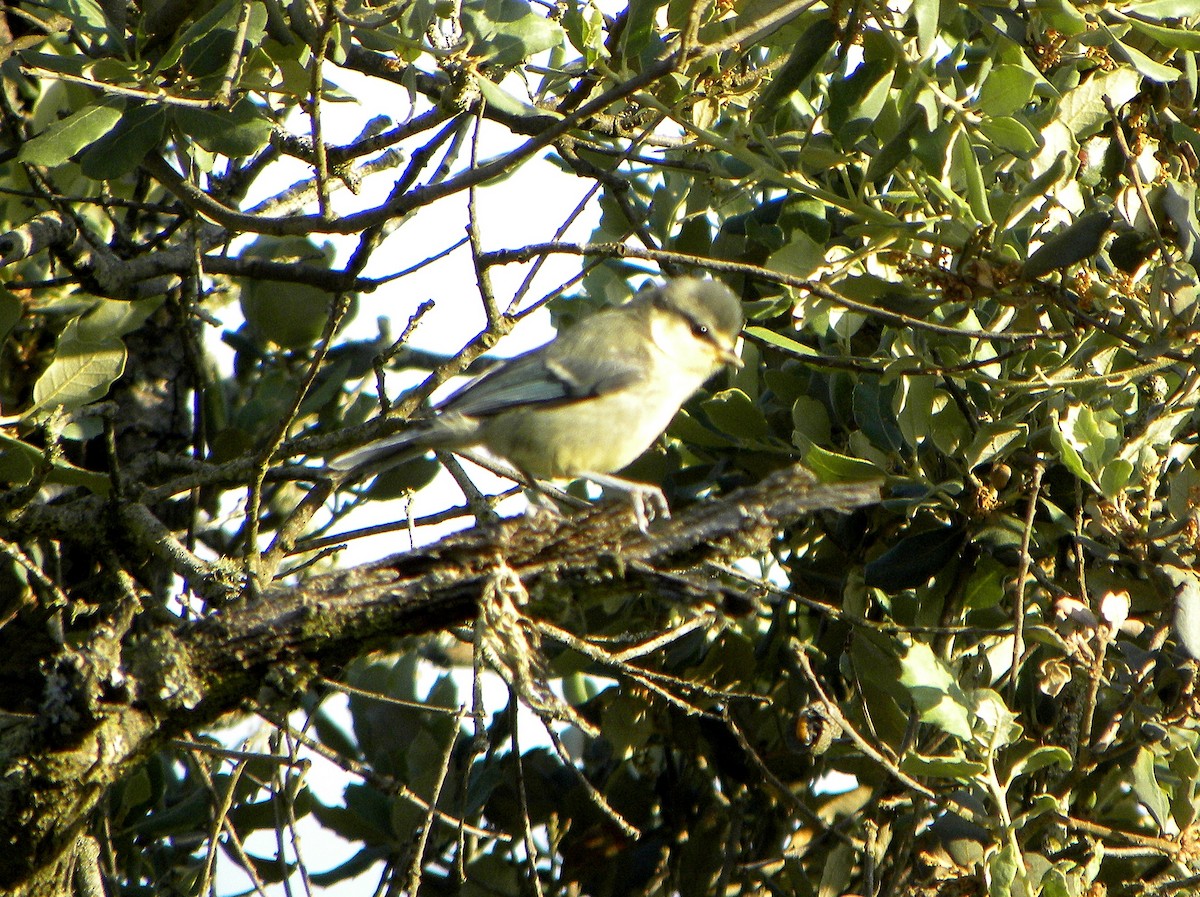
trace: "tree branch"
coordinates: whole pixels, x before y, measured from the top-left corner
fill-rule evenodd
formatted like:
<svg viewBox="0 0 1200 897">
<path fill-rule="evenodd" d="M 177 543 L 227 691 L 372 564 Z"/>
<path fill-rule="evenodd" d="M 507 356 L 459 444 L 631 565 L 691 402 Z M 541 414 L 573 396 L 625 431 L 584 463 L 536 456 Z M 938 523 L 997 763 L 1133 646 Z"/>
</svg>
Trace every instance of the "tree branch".
<svg viewBox="0 0 1200 897">
<path fill-rule="evenodd" d="M 623 502 L 604 503 L 574 517 L 546 521 L 517 518 L 455 534 L 430 547 L 315 578 L 299 587 L 277 586 L 258 600 L 234 602 L 201 621 L 143 628 L 123 641 L 99 639 L 85 651 L 61 649 L 83 673 L 69 683 L 47 682 L 55 701 L 69 707 L 82 701 L 98 709 L 97 720 L 85 731 L 73 731 L 68 721 L 53 725 L 41 716 L 9 716 L 0 735 L 0 889 L 24 880 L 39 867 L 53 866 L 72 847 L 78 827 L 108 787 L 166 741 L 251 702 L 267 684 L 283 691 L 304 689 L 313 676 L 336 670 L 369 647 L 402 636 L 432 633 L 470 620 L 485 587 L 502 564 L 534 598 L 563 593 L 656 589 L 663 574 L 677 590 L 679 571 L 694 570 L 711 561 L 728 562 L 766 548 L 776 532 L 803 514 L 820 509 L 855 507 L 879 500 L 877 484 L 822 485 L 795 466 L 718 501 L 697 503 L 675 518 L 658 522 L 648 535 L 637 531 L 634 510 Z M 74 681 L 98 690 L 99 694 L 63 695 Z"/>
</svg>

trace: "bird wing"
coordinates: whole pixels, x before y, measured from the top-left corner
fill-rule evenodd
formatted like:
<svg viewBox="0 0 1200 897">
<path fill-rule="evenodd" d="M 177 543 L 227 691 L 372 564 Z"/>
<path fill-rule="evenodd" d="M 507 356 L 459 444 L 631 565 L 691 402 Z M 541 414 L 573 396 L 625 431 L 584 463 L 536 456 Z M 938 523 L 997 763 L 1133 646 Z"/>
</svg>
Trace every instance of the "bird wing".
<svg viewBox="0 0 1200 897">
<path fill-rule="evenodd" d="M 439 409 L 472 417 L 485 417 L 522 406 L 560 405 L 604 395 L 627 387 L 638 381 L 642 368 L 637 357 L 607 355 L 595 356 L 563 350 L 566 346 L 558 345 L 550 352 L 550 345 L 516 357 L 464 387 L 446 400 Z"/>
</svg>

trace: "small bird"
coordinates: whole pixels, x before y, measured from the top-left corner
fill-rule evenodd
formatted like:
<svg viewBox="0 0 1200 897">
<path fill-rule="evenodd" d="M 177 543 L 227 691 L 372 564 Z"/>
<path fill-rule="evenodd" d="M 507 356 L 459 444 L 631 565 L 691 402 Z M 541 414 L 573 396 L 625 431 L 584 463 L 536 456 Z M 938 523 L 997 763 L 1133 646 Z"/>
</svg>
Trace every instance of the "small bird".
<svg viewBox="0 0 1200 897">
<path fill-rule="evenodd" d="M 734 349 L 745 320 L 739 300 L 724 283 L 683 276 L 639 293 L 629 303 L 596 313 L 563 332 L 547 344 L 506 361 L 458 390 L 434 408 L 431 416 L 413 420 L 411 428 L 331 459 L 329 466 L 347 479 L 361 479 L 430 449 L 458 451 L 480 447 L 531 480 L 582 478 L 631 493 L 641 528 L 645 530 L 647 500 L 665 515 L 666 503 L 658 488 L 610 476 L 639 457 L 666 428 L 682 404 L 721 367 L 742 364 Z"/>
</svg>

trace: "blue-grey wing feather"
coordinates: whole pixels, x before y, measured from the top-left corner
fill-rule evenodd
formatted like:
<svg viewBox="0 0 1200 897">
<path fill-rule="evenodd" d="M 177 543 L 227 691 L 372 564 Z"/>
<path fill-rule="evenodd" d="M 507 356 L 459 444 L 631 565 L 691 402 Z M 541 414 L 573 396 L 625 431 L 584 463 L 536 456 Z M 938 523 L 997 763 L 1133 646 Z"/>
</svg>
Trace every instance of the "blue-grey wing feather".
<svg viewBox="0 0 1200 897">
<path fill-rule="evenodd" d="M 559 405 L 607 394 L 636 383 L 640 369 L 632 359 L 570 357 L 559 359 L 541 350 L 536 351 L 516 358 L 468 385 L 450 397 L 440 406 L 440 410 L 454 412 L 472 417 L 487 417 L 516 407 L 535 405 Z"/>
</svg>

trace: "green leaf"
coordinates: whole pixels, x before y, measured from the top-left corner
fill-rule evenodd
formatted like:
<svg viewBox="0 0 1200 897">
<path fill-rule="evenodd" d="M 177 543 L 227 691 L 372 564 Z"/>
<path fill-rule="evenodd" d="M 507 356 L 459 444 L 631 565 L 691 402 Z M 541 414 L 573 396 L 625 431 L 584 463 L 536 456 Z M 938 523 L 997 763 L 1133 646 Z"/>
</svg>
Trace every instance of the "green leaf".
<svg viewBox="0 0 1200 897">
<path fill-rule="evenodd" d="M 245 13 L 248 18 L 240 47 L 234 44 L 238 39 L 243 2 L 225 4 L 217 8 L 218 16 L 208 15 L 194 28 L 189 30 L 186 40 L 172 50 L 172 55 L 179 50 L 178 60 L 181 67 L 194 79 L 213 84 L 216 77 L 223 75 L 232 56 L 239 53 L 244 57 L 262 43 L 267 21 L 266 6 L 261 2 L 250 2 Z M 335 45 L 329 56 L 336 59 L 336 29 L 331 40 Z"/>
<path fill-rule="evenodd" d="M 1178 79 L 1181 74 L 1179 70 L 1157 62 L 1139 50 L 1114 39 L 1110 46 L 1110 50 L 1119 58 L 1123 59 L 1130 64 L 1143 76 L 1158 83 L 1171 83 Z"/>
<path fill-rule="evenodd" d="M 205 791 L 198 789 L 188 793 L 178 802 L 155 811 L 131 827 L 131 832 L 143 837 L 152 838 L 171 836 L 195 836 L 205 831 L 208 824 L 210 805 L 210 796 Z"/>
<path fill-rule="evenodd" d="M 1198 781 L 1200 777 L 1200 765 L 1190 746 L 1184 744 L 1172 755 L 1169 765 L 1170 770 L 1180 784 L 1175 788 L 1172 803 L 1172 817 L 1181 830 L 1191 824 L 1196 817 L 1197 807 L 1195 798 Z"/>
<path fill-rule="evenodd" d="M 918 126 L 925 128 L 924 117 L 920 110 L 915 110 L 901 128 L 872 156 L 865 177 L 868 182 L 875 183 L 893 174 L 912 155 L 915 142 L 914 135 L 918 130 Z"/>
<path fill-rule="evenodd" d="M 227 110 L 184 107 L 174 109 L 172 114 L 180 130 L 206 150 L 233 158 L 252 155 L 264 147 L 269 140 L 273 129 L 272 124 L 252 101 L 244 98 Z"/>
<path fill-rule="evenodd" d="M 99 139 L 85 152 L 80 160 L 80 168 L 86 176 L 94 180 L 106 180 L 116 178 L 133 170 L 149 152 L 158 146 L 161 141 L 167 121 L 167 112 L 164 106 L 144 105 L 127 110 L 118 125 Z"/>
<path fill-rule="evenodd" d="M 1121 458 L 1116 458 L 1101 467 L 1100 472 L 1099 484 L 1101 492 L 1105 497 L 1115 498 L 1124 490 L 1129 483 L 1135 468 L 1131 462 Z"/>
<path fill-rule="evenodd" d="M 432 457 L 418 456 L 389 467 L 373 479 L 367 491 L 372 500 L 379 501 L 398 498 L 418 491 L 431 483 L 441 468 L 441 464 Z"/>
<path fill-rule="evenodd" d="M 901 659 L 901 682 L 908 691 L 919 712 L 921 721 L 931 724 L 945 732 L 962 740 L 969 740 L 972 735 L 970 702 L 947 666 L 935 655 L 930 647 L 922 643 L 913 643 Z"/>
<path fill-rule="evenodd" d="M 1028 775 L 1051 766 L 1058 766 L 1069 770 L 1073 758 L 1067 750 L 1058 746 L 1044 745 L 1037 746 L 1030 744 L 1023 749 L 1018 746 L 1013 746 L 1012 751 L 1021 751 L 1020 756 L 1014 759 L 1006 756 L 1011 763 L 1008 769 L 1007 775 L 1010 782 L 1023 775 Z"/>
<path fill-rule="evenodd" d="M 125 345 L 118 339 L 108 339 L 92 342 L 81 337 L 80 318 L 69 321 L 56 342 L 55 357 L 34 385 L 33 405 L 26 414 L 62 408 L 66 413 L 102 398 L 124 370 L 126 355 Z"/>
<path fill-rule="evenodd" d="M 858 67 L 847 77 L 833 82 L 829 87 L 830 102 L 828 113 L 830 127 L 843 147 L 851 147 L 867 134 L 876 121 L 889 93 L 894 73 L 893 66 L 886 60 L 873 60 Z"/>
<path fill-rule="evenodd" d="M 966 130 L 960 130 L 952 145 L 951 158 L 954 175 L 952 181 L 956 186 L 961 178 L 968 205 L 976 221 L 983 225 L 993 222 L 982 171 Z"/>
<path fill-rule="evenodd" d="M 1169 818 L 1169 804 L 1168 797 L 1163 787 L 1159 784 L 1156 773 L 1156 759 L 1151 749 L 1144 747 L 1138 751 L 1133 767 L 1133 778 L 1132 785 L 1134 794 L 1147 810 L 1162 831 Z"/>
<path fill-rule="evenodd" d="M 298 865 L 297 860 L 285 861 L 275 857 L 260 857 L 242 850 L 242 855 L 248 859 L 255 874 L 256 880 L 271 884 L 279 883 L 291 877 Z"/>
<path fill-rule="evenodd" d="M 993 853 L 987 859 L 988 897 L 1023 897 L 1023 893 L 1016 890 L 1017 877 L 1021 870 L 1021 858 L 1013 844 L 1007 841 L 1000 850 Z"/>
<path fill-rule="evenodd" d="M 22 145 L 18 157 L 22 162 L 50 167 L 61 165 L 82 149 L 91 145 L 111 130 L 121 118 L 124 107 L 123 101 L 110 101 L 103 104 L 85 107 L 66 118 L 51 125 L 48 129 Z"/>
<path fill-rule="evenodd" d="M 42 455 L 40 450 L 12 437 L 0 433 L 0 483 L 27 483 L 32 478 L 34 470 Z M 64 461 L 56 461 L 47 477 L 48 482 L 61 485 L 82 487 L 101 495 L 107 495 L 111 486 L 111 479 L 104 474 L 86 470 Z"/>
<path fill-rule="evenodd" d="M 817 897 L 831 897 L 845 893 L 851 881 L 855 865 L 855 850 L 852 844 L 839 842 L 829 853 L 823 865 L 820 883 L 816 893 Z M 715 889 L 710 888 L 705 894 L 716 893 Z"/>
<path fill-rule="evenodd" d="M 971 692 L 970 701 L 974 717 L 973 728 L 977 743 L 983 747 L 988 756 L 993 756 L 996 751 L 1009 745 L 1022 735 L 1023 728 L 1017 721 L 1017 714 L 1010 710 L 1002 695 L 990 688 L 976 688 Z"/>
<path fill-rule="evenodd" d="M 960 554 L 967 534 L 963 528 L 956 526 L 946 526 L 904 537 L 884 553 L 865 564 L 865 583 L 893 593 L 923 585 Z"/>
<path fill-rule="evenodd" d="M 905 755 L 900 764 L 901 769 L 912 776 L 921 777 L 948 778 L 965 783 L 969 783 L 987 771 L 986 765 L 980 762 L 967 760 L 963 755 L 948 757 L 929 757 L 914 752 Z"/>
<path fill-rule="evenodd" d="M 823 17 L 814 21 L 795 44 L 786 62 L 773 76 L 771 81 L 762 95 L 754 114 L 758 117 L 771 114 L 796 90 L 805 82 L 833 47 L 837 37 L 837 29 L 831 18 Z"/>
<path fill-rule="evenodd" d="M 1131 68 L 1121 67 L 1111 72 L 1094 75 L 1075 88 L 1066 92 L 1059 102 L 1059 118 L 1080 141 L 1098 131 L 1109 123 L 1109 116 L 1105 102 L 1106 98 L 1118 109 L 1134 97 L 1140 88 L 1141 76 Z"/>
<path fill-rule="evenodd" d="M 947 397 L 944 391 L 939 389 L 937 381 L 934 377 L 915 374 L 902 381 L 906 385 L 897 415 L 898 426 L 907 445 L 915 449 L 927 443 L 931 439 L 930 422 L 934 413 L 935 404 L 944 401 Z M 906 372 L 897 372 L 902 378 Z"/>
<path fill-rule="evenodd" d="M 1036 74 L 1019 65 L 1003 64 L 993 68 L 982 85 L 976 104 L 980 111 L 994 118 L 1001 118 L 1011 116 L 1025 108 L 1032 98 L 1034 87 L 1039 78 Z"/>
<path fill-rule="evenodd" d="M 878 377 L 864 376 L 854 386 L 852 404 L 855 421 L 877 449 L 887 452 L 897 452 L 904 446 L 904 439 L 892 406 L 898 389 L 898 381 L 883 384 Z"/>
<path fill-rule="evenodd" d="M 228 29 L 236 28 L 238 11 L 241 4 L 240 0 L 222 0 L 184 31 L 158 61 L 154 72 L 161 72 L 175 67 L 186 50 L 200 42 L 204 37 L 220 25 L 224 25 Z"/>
<path fill-rule="evenodd" d="M 1086 17 L 1078 11 L 1070 0 L 1038 0 L 1036 7 L 1039 15 L 1054 29 L 1068 35 L 1076 35 L 1089 30 L 1089 23 Z"/>
<path fill-rule="evenodd" d="M 1067 408 L 1060 420 L 1060 428 L 1063 434 L 1079 452 L 1082 460 L 1089 471 L 1094 474 L 1099 472 L 1115 458 L 1121 444 L 1123 422 L 1118 414 L 1110 408 L 1095 409 L 1087 405 L 1074 405 Z"/>
<path fill-rule="evenodd" d="M 261 344 L 273 343 L 284 348 L 295 349 L 312 344 L 321 336 L 331 309 L 332 294 L 313 284 L 278 281 L 256 278 L 239 278 L 239 302 L 250 335 Z M 306 237 L 297 236 L 281 238 L 262 236 L 243 251 L 244 256 L 301 264 L 325 270 L 330 270 L 334 254 L 332 245 L 327 243 L 319 247 Z"/>
<path fill-rule="evenodd" d="M 816 350 L 797 341 L 761 326 L 749 326 L 744 331 L 746 335 L 801 357 L 819 357 L 821 353 Z"/>
<path fill-rule="evenodd" d="M 655 26 L 655 21 L 660 8 L 666 5 L 666 0 L 636 0 L 629 4 L 626 24 L 621 33 L 617 57 L 624 63 L 636 63 L 643 53 L 658 45 L 659 40 Z"/>
<path fill-rule="evenodd" d="M 793 404 L 792 411 L 793 432 L 792 439 L 794 445 L 801 446 L 813 443 L 818 444 L 826 444 L 830 441 L 832 429 L 827 409 L 820 401 L 809 396 L 799 396 Z"/>
<path fill-rule="evenodd" d="M 77 55 L 65 56 L 58 54 L 45 53 L 33 50 L 25 50 L 16 54 L 20 60 L 29 66 L 77 76 L 83 76 L 91 61 L 85 57 Z"/>
<path fill-rule="evenodd" d="M 734 388 L 721 391 L 702 403 L 702 408 L 709 419 L 718 430 L 741 441 L 765 438 L 770 430 L 764 415 L 746 393 L 739 389 Z"/>
<path fill-rule="evenodd" d="M 983 610 L 999 605 L 1006 595 L 1005 584 L 1010 574 L 1008 568 L 985 555 L 972 572 L 964 591 L 963 600 L 965 607 L 974 610 Z"/>
<path fill-rule="evenodd" d="M 566 36 L 561 26 L 535 11 L 525 0 L 472 0 L 462 5 L 461 16 L 464 38 L 468 41 L 470 55 L 494 65 L 515 65 L 538 53 L 560 45 Z"/>
<path fill-rule="evenodd" d="M 1200 50 L 1200 32 L 1182 27 L 1166 27 L 1150 23 L 1138 18 L 1126 18 L 1125 20 L 1138 32 L 1151 38 L 1163 46 L 1190 51 Z M 1129 12 L 1141 12 L 1136 7 Z"/>
<path fill-rule="evenodd" d="M 118 29 L 114 28 L 105 13 L 104 5 L 96 0 L 59 0 L 41 5 L 55 9 L 69 17 L 73 33 L 99 45 L 107 43 L 111 46 L 119 46 L 123 36 Z"/>
<path fill-rule="evenodd" d="M 981 422 L 970 446 L 962 456 L 968 470 L 972 470 L 981 464 L 992 461 L 997 458 L 1007 457 L 1011 452 L 1024 446 L 1028 437 L 1028 425 L 1024 423 Z"/>
<path fill-rule="evenodd" d="M 828 451 L 815 445 L 811 445 L 805 450 L 804 463 L 822 482 L 846 482 L 867 481 L 879 479 L 884 475 L 878 468 L 866 461 Z"/>
<path fill-rule="evenodd" d="M 528 116 L 537 115 L 561 118 L 560 114 L 552 110 L 539 109 L 511 94 L 485 76 L 476 73 L 474 80 L 488 106 L 507 115 L 520 116 Z"/>
<path fill-rule="evenodd" d="M 248 836 L 251 832 L 273 828 L 278 822 L 278 813 L 281 808 L 277 803 L 279 797 L 271 797 L 263 800 L 242 803 L 230 808 L 228 818 L 242 837 Z M 311 792 L 305 786 L 297 792 L 289 809 L 290 814 L 297 819 L 305 817 L 311 812 L 314 801 Z"/>
<path fill-rule="evenodd" d="M 1053 427 L 1050 433 L 1052 442 L 1059 455 L 1060 461 L 1078 478 L 1099 492 L 1099 487 L 1085 468 L 1083 462 L 1078 453 L 1058 427 Z"/>
<path fill-rule="evenodd" d="M 24 313 L 24 304 L 20 298 L 4 287 L 0 287 L 0 345 L 21 319 Z"/>
<path fill-rule="evenodd" d="M 78 338 L 85 342 L 100 343 L 110 339 L 119 338 L 139 328 L 149 316 L 162 306 L 166 298 L 159 296 L 133 301 L 98 299 L 93 307 L 78 318 Z"/>
<path fill-rule="evenodd" d="M 1063 147 L 1056 155 L 1053 162 L 1040 174 L 1024 185 L 1010 206 L 1004 221 L 1003 230 L 1010 229 L 1035 207 L 1042 207 L 1046 194 L 1051 194 L 1073 171 L 1072 166 L 1073 162 L 1072 153 Z M 1042 136 L 1043 141 L 1048 140 L 1047 135 L 1056 136 L 1066 136 L 1067 139 L 1059 143 L 1070 143 L 1070 135 L 1061 127 L 1043 129 Z"/>
<path fill-rule="evenodd" d="M 1182 467 L 1169 478 L 1168 510 L 1174 520 L 1183 520 L 1190 514 L 1195 502 L 1194 496 L 1200 493 L 1200 471 L 1193 466 L 1188 465 Z"/>
<path fill-rule="evenodd" d="M 770 270 L 799 277 L 809 277 L 825 262 L 824 247 L 819 245 L 805 233 L 798 231 L 793 233 L 790 240 L 781 248 L 771 253 L 764 265 Z"/>
<path fill-rule="evenodd" d="M 1147 0 L 1147 2 L 1134 2 L 1123 8 L 1123 12 L 1152 19 L 1186 18 L 1200 15 L 1200 0 Z"/>
<path fill-rule="evenodd" d="M 1096 254 L 1105 235 L 1112 226 L 1113 218 L 1107 211 L 1094 211 L 1083 215 L 1071 224 L 1048 239 L 1028 258 L 1022 270 L 1025 277 L 1033 279 L 1059 269 L 1067 268 Z"/>
<path fill-rule="evenodd" d="M 613 757 L 627 758 L 633 751 L 642 748 L 653 735 L 650 709 L 646 702 L 636 695 L 621 693 L 606 705 L 602 725 L 603 736 L 612 745 Z"/>
<path fill-rule="evenodd" d="M 604 22 L 602 13 L 596 5 L 588 0 L 588 2 L 568 4 L 563 17 L 564 28 L 571 45 L 584 56 L 586 65 L 591 66 L 604 55 Z"/>
<path fill-rule="evenodd" d="M 979 122 L 979 131 L 999 148 L 1007 151 L 1020 158 L 1027 158 L 1040 148 L 1040 141 L 1026 125 L 1016 118 L 985 118 Z"/>
<path fill-rule="evenodd" d="M 941 8 L 941 0 L 914 0 L 910 15 L 917 25 L 917 41 L 918 49 L 922 56 L 927 56 L 933 52 L 938 34 Z"/>
</svg>

